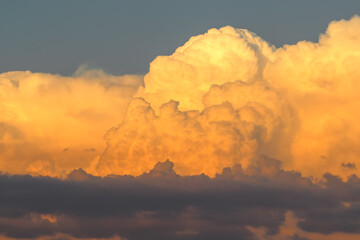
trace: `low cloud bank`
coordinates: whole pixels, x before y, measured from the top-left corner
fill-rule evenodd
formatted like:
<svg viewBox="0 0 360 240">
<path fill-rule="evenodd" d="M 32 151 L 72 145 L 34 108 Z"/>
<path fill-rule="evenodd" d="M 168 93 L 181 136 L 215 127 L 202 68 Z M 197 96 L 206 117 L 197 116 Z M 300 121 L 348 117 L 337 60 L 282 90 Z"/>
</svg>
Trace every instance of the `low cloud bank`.
<svg viewBox="0 0 360 240">
<path fill-rule="evenodd" d="M 265 228 L 264 236 L 272 237 L 279 236 L 281 226 L 285 224 L 285 216 L 290 210 L 298 220 L 298 228 L 305 232 L 323 234 L 343 233 L 360 234 L 360 216 L 359 212 L 360 200 L 360 179 L 355 175 L 344 181 L 337 176 L 326 174 L 321 182 L 315 183 L 298 173 L 281 169 L 281 163 L 277 160 L 262 156 L 255 161 L 245 170 L 239 165 L 224 170 L 213 178 L 203 175 L 180 176 L 173 170 L 174 164 L 170 161 L 156 164 L 152 170 L 137 177 L 129 176 L 112 175 L 102 178 L 91 175 L 80 169 L 72 171 L 66 180 L 62 180 L 48 177 L 34 177 L 27 175 L 0 175 L 1 198 L 0 203 L 0 232 L 8 238 L 38 238 L 42 236 L 52 236 L 63 234 L 79 238 L 107 238 L 115 236 L 128 239 L 167 239 L 258 239 L 251 228 Z M 283 235 L 290 239 L 291 235 Z"/>
</svg>

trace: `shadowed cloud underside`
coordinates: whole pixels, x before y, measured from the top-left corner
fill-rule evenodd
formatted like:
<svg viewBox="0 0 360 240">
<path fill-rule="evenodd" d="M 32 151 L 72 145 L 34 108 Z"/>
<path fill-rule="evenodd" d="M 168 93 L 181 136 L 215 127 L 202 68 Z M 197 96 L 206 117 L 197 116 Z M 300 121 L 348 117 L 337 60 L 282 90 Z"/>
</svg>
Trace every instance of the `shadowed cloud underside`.
<svg viewBox="0 0 360 240">
<path fill-rule="evenodd" d="M 283 171 L 280 161 L 262 156 L 255 160 L 245 171 L 240 165 L 223 169 L 222 173 L 211 178 L 203 174 L 182 177 L 173 170 L 174 164 L 168 160 L 162 163 L 157 163 L 152 170 L 137 177 L 129 176 L 113 175 L 102 178 L 91 175 L 80 169 L 72 171 L 65 180 L 46 177 L 34 177 L 27 175 L 0 175 L 0 184 L 2 191 L 0 202 L 0 232 L 9 238 L 59 239 L 51 236 L 62 236 L 66 239 L 89 238 L 150 239 L 193 239 L 296 239 L 300 235 L 309 237 L 316 236 L 320 239 L 336 239 L 340 236 L 350 237 L 360 233 L 358 208 L 360 201 L 358 190 L 360 186 L 360 179 L 354 175 L 345 181 L 337 176 L 329 174 L 324 175 L 324 180 L 318 183 L 314 183 L 297 172 Z M 285 227 L 295 220 L 293 228 Z"/>
</svg>

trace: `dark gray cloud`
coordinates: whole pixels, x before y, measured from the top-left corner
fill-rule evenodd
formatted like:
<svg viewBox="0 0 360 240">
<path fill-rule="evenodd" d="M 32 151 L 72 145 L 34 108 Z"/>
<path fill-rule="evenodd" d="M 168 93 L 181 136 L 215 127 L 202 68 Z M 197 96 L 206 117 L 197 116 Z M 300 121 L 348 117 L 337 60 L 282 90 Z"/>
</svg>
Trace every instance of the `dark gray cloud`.
<svg viewBox="0 0 360 240">
<path fill-rule="evenodd" d="M 245 171 L 238 165 L 231 168 L 225 168 L 222 173 L 211 179 L 207 175 L 179 176 L 173 171 L 173 162 L 167 161 L 156 164 L 153 170 L 138 177 L 126 176 L 109 176 L 102 178 L 90 175 L 81 169 L 75 170 L 64 180 L 46 177 L 34 177 L 27 175 L 0 175 L 0 233 L 9 237 L 20 238 L 34 238 L 45 235 L 65 234 L 80 238 L 103 238 L 117 235 L 129 239 L 257 239 L 246 226 L 264 227 L 269 236 L 276 234 L 285 219 L 285 213 L 290 210 L 300 219 L 299 226 L 302 230 L 327 234 L 335 232 L 360 233 L 360 179 L 354 175 L 344 182 L 336 176 L 327 173 L 321 183 L 313 183 L 310 179 L 302 177 L 299 173 L 282 170 L 278 161 L 263 156 Z M 294 234 L 290 239 L 306 239 Z M 50 221 L 48 217 L 57 217 L 56 221 Z"/>
<path fill-rule="evenodd" d="M 293 235 L 289 237 L 288 236 L 288 240 L 311 240 L 309 238 L 301 237 L 300 235 L 296 234 Z"/>
<path fill-rule="evenodd" d="M 353 169 L 357 169 L 355 163 L 342 163 L 341 166 L 345 168 Z"/>
</svg>

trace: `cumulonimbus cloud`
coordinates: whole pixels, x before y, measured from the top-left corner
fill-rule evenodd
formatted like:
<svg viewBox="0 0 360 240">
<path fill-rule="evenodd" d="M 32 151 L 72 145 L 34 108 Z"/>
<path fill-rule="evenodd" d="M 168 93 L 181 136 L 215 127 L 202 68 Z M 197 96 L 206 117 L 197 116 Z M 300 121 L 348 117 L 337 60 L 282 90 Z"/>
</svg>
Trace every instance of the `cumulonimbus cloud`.
<svg viewBox="0 0 360 240">
<path fill-rule="evenodd" d="M 150 65 L 150 71 L 144 78 L 144 86 L 141 76 L 111 76 L 99 71 L 83 71 L 72 77 L 26 72 L 1 73 L 1 124 L 0 166 L 3 171 L 14 173 L 28 172 L 34 174 L 59 175 L 59 170 L 81 167 L 96 175 L 119 174 L 139 175 L 150 170 L 156 162 L 169 158 L 175 163 L 175 169 L 180 175 L 204 173 L 213 176 L 224 168 L 240 163 L 246 168 L 256 157 L 263 154 L 281 160 L 286 169 L 294 169 L 308 175 L 319 177 L 326 171 L 345 176 L 355 173 L 359 163 L 359 95 L 360 33 L 360 17 L 356 16 L 351 19 L 332 22 L 325 33 L 321 34 L 317 43 L 302 41 L 294 45 L 286 45 L 278 49 L 248 30 L 229 27 L 210 29 L 207 33 L 195 36 L 169 56 L 159 56 Z M 107 129 L 105 146 L 102 139 Z"/>
<path fill-rule="evenodd" d="M 160 106 L 170 100 L 174 100 L 179 101 L 179 106 L 180 110 L 199 110 L 203 109 L 202 99 L 204 94 L 208 91 L 210 86 L 214 84 L 221 85 L 225 83 L 240 80 L 244 82 L 250 82 L 255 81 L 261 78 L 262 70 L 268 60 L 273 58 L 275 48 L 255 34 L 245 29 L 236 29 L 229 26 L 218 29 L 210 29 L 207 33 L 190 38 L 189 41 L 179 48 L 170 56 L 159 56 L 151 63 L 149 72 L 145 77 L 145 88 L 140 88 L 138 95 L 151 103 L 153 108 L 157 112 Z"/>
<path fill-rule="evenodd" d="M 123 123 L 107 132 L 107 148 L 97 164 L 97 172 L 102 175 L 113 173 L 138 175 L 145 171 L 149 171 L 158 160 L 169 158 L 175 162 L 176 170 L 181 174 L 191 174 L 204 172 L 212 176 L 224 167 L 240 163 L 245 167 L 259 154 L 264 154 L 281 160 L 287 169 L 295 169 L 309 175 L 317 177 L 328 171 L 345 176 L 354 173 L 355 169 L 344 167 L 344 162 L 359 166 L 359 159 L 360 129 L 357 124 L 360 118 L 359 109 L 360 72 L 358 68 L 360 64 L 360 17 L 355 16 L 351 19 L 331 22 L 325 34 L 320 35 L 318 43 L 303 41 L 293 45 L 286 45 L 278 49 L 247 30 L 226 27 L 219 29 L 211 29 L 205 34 L 193 37 L 170 56 L 159 56 L 151 63 L 149 72 L 145 77 L 145 86 L 139 89 L 137 96 L 130 105 Z"/>
</svg>

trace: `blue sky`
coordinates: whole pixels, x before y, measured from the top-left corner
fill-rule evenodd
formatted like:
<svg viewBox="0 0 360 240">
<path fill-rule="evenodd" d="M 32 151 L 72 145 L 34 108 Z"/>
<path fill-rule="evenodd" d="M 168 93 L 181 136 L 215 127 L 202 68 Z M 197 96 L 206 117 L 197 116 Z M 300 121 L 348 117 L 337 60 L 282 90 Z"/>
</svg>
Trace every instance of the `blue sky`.
<svg viewBox="0 0 360 240">
<path fill-rule="evenodd" d="M 101 68 L 112 74 L 139 73 L 146 73 L 150 62 L 157 56 L 170 54 L 179 46 L 186 42 L 191 36 L 204 33 L 210 28 L 228 25 L 240 28 L 247 28 L 278 47 L 284 44 L 291 44 L 301 40 L 317 41 L 318 34 L 324 32 L 330 20 L 347 19 L 360 12 L 360 1 L 356 0 L 336 1 L 332 0 L 302 1 L 281 0 L 217 1 L 212 0 L 184 1 L 133 1 L 99 1 L 87 0 L 71 1 L 67 0 L 59 1 L 34 0 L 28 1 L 0 0 L 0 72 L 19 70 L 30 70 L 34 72 L 42 72 L 57 73 L 63 75 L 71 75 L 80 65 L 85 64 L 92 68 Z"/>
</svg>

